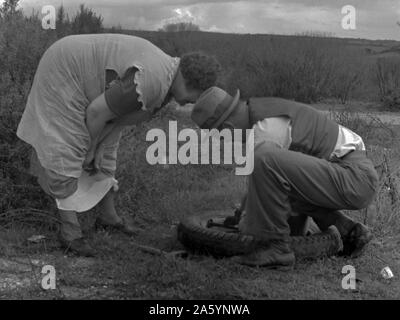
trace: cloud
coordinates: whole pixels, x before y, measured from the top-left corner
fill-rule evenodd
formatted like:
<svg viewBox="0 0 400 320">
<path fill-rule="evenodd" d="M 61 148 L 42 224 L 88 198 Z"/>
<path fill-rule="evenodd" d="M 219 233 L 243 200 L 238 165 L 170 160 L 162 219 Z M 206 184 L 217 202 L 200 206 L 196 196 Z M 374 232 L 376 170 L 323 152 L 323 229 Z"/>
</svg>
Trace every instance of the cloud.
<svg viewBox="0 0 400 320">
<path fill-rule="evenodd" d="M 209 31 L 243 33 L 261 33 L 292 34 L 305 31 L 316 31 L 329 32 L 342 37 L 382 38 L 393 39 L 400 39 L 400 29 L 395 22 L 400 20 L 400 3 L 396 0 L 352 0 L 351 4 L 357 9 L 357 29 L 353 31 L 346 31 L 341 28 L 341 21 L 342 17 L 341 8 L 345 5 L 349 4 L 349 0 L 252 0 L 248 1 L 230 0 L 114 0 L 84 0 L 85 4 L 103 16 L 105 24 L 109 26 L 119 24 L 125 28 L 148 30 L 156 30 L 165 24 L 173 22 L 189 21 L 199 25 L 202 30 Z M 57 6 L 61 5 L 62 0 L 22 0 L 21 4 L 24 9 L 50 4 Z M 69 13 L 75 13 L 82 0 L 64 0 L 64 5 Z"/>
</svg>

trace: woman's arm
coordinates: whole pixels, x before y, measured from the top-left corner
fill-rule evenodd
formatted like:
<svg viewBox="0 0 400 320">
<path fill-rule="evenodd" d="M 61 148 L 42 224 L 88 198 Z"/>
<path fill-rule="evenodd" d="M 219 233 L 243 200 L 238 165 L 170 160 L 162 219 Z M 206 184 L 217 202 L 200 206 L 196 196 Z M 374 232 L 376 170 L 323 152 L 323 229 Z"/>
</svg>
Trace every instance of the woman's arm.
<svg viewBox="0 0 400 320">
<path fill-rule="evenodd" d="M 139 110 L 131 113 L 126 116 L 118 118 L 111 123 L 105 124 L 94 145 L 92 144 L 85 161 L 84 167 L 90 170 L 99 170 L 103 156 L 104 150 L 107 145 L 115 143 L 118 139 L 124 127 L 127 126 L 136 125 L 148 120 L 151 118 L 150 112 L 146 111 Z"/>
<path fill-rule="evenodd" d="M 113 122 L 107 123 L 100 135 L 98 141 L 97 145 L 102 145 L 100 144 L 108 145 L 113 143 L 113 141 L 116 141 L 116 136 L 121 132 L 123 128 L 117 124 L 115 119 Z"/>
<path fill-rule="evenodd" d="M 102 94 L 94 100 L 89 105 L 86 110 L 86 125 L 91 139 L 91 143 L 84 163 L 84 167 L 88 167 L 94 159 L 95 152 L 98 141 L 101 133 L 105 127 L 107 122 L 116 118 L 116 116 L 109 108 L 107 104 L 105 99 L 104 94 Z"/>
<path fill-rule="evenodd" d="M 91 148 L 96 146 L 98 140 L 101 133 L 106 125 L 107 122 L 116 118 L 116 116 L 109 108 L 107 104 L 105 99 L 104 94 L 102 94 L 94 100 L 88 107 L 86 110 L 86 123 L 91 139 Z"/>
<path fill-rule="evenodd" d="M 124 127 L 127 126 L 135 125 L 147 120 L 151 117 L 149 112 L 145 111 L 138 111 L 124 117 L 119 118 L 112 123 L 105 125 L 104 129 L 99 136 L 95 147 L 89 152 L 84 164 L 84 168 L 95 173 L 98 170 L 100 170 L 101 162 L 103 158 L 106 147 L 113 144 L 117 143 L 118 140 Z"/>
<path fill-rule="evenodd" d="M 137 125 L 143 122 L 150 120 L 151 116 L 150 112 L 141 110 L 133 112 L 123 117 L 116 118 L 112 123 L 106 125 L 100 135 L 98 141 L 98 145 L 107 145 L 114 142 L 124 128 L 124 127 L 129 126 Z"/>
<path fill-rule="evenodd" d="M 150 112 L 141 110 L 142 104 L 139 100 L 139 96 L 136 90 L 136 85 L 134 79 L 137 68 L 130 68 L 123 77 L 123 78 L 117 81 L 101 95 L 90 104 L 86 111 L 86 123 L 91 139 L 91 145 L 84 163 L 84 167 L 90 168 L 93 161 L 98 158 L 97 154 L 101 156 L 101 152 L 97 152 L 98 146 L 103 146 L 115 140 L 120 134 L 124 126 L 136 125 L 148 120 L 152 117 Z M 106 125 L 110 120 L 114 120 L 112 125 Z M 95 166 L 99 161 L 94 161 Z"/>
</svg>

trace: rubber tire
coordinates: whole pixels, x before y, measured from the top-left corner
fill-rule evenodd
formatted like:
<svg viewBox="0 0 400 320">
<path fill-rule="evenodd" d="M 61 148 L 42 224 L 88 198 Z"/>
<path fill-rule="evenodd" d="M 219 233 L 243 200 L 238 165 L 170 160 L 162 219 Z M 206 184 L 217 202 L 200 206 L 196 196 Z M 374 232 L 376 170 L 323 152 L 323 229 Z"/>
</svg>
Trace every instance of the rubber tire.
<svg viewBox="0 0 400 320">
<path fill-rule="evenodd" d="M 197 253 L 211 255 L 215 257 L 227 257 L 245 254 L 250 252 L 261 246 L 268 247 L 268 242 L 257 240 L 252 236 L 236 233 L 232 233 L 210 228 L 207 228 L 207 222 L 211 219 L 227 217 L 230 214 L 212 211 L 199 216 L 189 216 L 184 218 L 177 227 L 178 239 L 187 249 Z M 336 255 L 343 247 L 341 236 L 335 227 L 330 227 L 327 231 L 305 236 L 294 236 L 290 237 L 291 243 L 291 247 L 294 252 L 297 259 L 305 259 Z"/>
</svg>

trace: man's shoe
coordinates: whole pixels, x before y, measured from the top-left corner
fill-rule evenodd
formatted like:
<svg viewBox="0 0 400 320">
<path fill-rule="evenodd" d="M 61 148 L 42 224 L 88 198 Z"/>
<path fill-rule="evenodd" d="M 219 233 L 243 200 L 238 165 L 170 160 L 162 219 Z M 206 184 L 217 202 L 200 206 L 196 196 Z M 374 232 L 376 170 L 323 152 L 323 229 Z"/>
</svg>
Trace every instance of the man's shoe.
<svg viewBox="0 0 400 320">
<path fill-rule="evenodd" d="M 102 228 L 107 231 L 112 232 L 121 232 L 129 236 L 137 236 L 140 231 L 141 230 L 132 226 L 124 219 L 122 219 L 122 222 L 114 224 L 110 224 L 106 223 L 100 219 L 99 218 L 96 222 L 96 228 Z"/>
<path fill-rule="evenodd" d="M 245 255 L 239 256 L 232 258 L 237 263 L 249 266 L 256 267 L 263 267 L 281 269 L 289 270 L 293 268 L 295 261 L 295 256 L 293 252 L 286 241 L 271 241 L 270 247 L 266 248 L 260 248 L 255 251 Z"/>
<path fill-rule="evenodd" d="M 96 255 L 96 251 L 87 243 L 86 239 L 82 238 L 77 239 L 70 241 L 66 240 L 61 237 L 60 236 L 61 247 L 67 251 L 70 251 L 80 256 L 90 257 L 94 257 Z"/>
<path fill-rule="evenodd" d="M 347 235 L 342 238 L 343 242 L 343 250 L 341 255 L 345 256 L 349 256 L 353 258 L 360 256 L 364 250 L 366 246 L 371 240 L 373 237 L 371 233 L 367 227 L 361 223 L 356 223 L 352 228 Z"/>
</svg>

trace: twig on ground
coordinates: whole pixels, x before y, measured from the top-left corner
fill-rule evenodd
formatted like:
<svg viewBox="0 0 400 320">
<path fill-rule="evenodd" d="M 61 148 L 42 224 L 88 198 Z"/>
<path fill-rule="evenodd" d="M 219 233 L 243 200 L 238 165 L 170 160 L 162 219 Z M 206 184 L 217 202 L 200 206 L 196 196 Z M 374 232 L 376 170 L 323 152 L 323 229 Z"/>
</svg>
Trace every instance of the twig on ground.
<svg viewBox="0 0 400 320">
<path fill-rule="evenodd" d="M 183 258 L 187 256 L 187 251 L 181 250 L 176 251 L 168 252 L 149 246 L 140 244 L 133 241 L 130 241 L 130 243 L 142 251 L 148 253 L 155 255 L 169 257 L 174 258 L 179 257 L 183 257 Z"/>
<path fill-rule="evenodd" d="M 383 155 L 384 157 L 385 169 L 387 176 L 387 184 L 389 188 L 392 204 L 394 204 L 398 201 L 398 197 L 396 185 L 395 185 L 393 177 L 386 152 L 385 151 Z"/>
<path fill-rule="evenodd" d="M 25 208 L 21 209 L 15 209 L 6 211 L 2 213 L 0 213 L 0 222 L 2 221 L 6 222 L 10 222 L 10 220 L 26 220 L 27 218 L 35 220 L 34 218 L 36 217 L 45 218 L 53 221 L 54 222 L 60 222 L 60 219 L 50 212 L 45 211 L 36 209 L 28 208 Z"/>
</svg>

